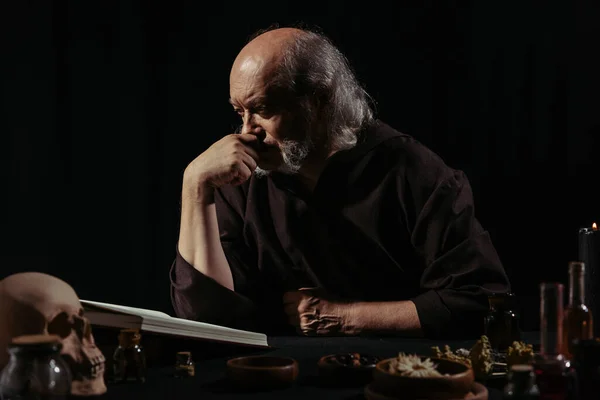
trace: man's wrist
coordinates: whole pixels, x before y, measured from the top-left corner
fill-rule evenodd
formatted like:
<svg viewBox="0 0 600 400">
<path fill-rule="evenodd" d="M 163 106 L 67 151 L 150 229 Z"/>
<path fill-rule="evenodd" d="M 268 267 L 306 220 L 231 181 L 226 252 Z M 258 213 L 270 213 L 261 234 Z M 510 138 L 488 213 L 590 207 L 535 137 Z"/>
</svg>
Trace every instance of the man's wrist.
<svg viewBox="0 0 600 400">
<path fill-rule="evenodd" d="M 422 334 L 419 320 L 415 305 L 412 301 L 401 300 L 403 301 L 377 302 L 364 302 L 348 303 L 343 313 L 344 317 L 347 322 L 347 330 L 357 333 L 386 332 L 392 332 L 419 336 Z"/>
<path fill-rule="evenodd" d="M 188 177 L 184 175 L 182 190 L 182 202 L 190 202 L 198 204 L 210 204 L 214 203 L 214 188 L 206 182 L 201 179 L 197 178 Z"/>
<path fill-rule="evenodd" d="M 340 308 L 339 312 L 342 317 L 343 322 L 342 326 L 342 330 L 344 334 L 351 335 L 356 335 L 362 332 L 364 325 L 364 321 L 361 317 L 361 303 L 347 302 L 349 303 L 344 303 L 338 304 L 339 309 Z"/>
</svg>

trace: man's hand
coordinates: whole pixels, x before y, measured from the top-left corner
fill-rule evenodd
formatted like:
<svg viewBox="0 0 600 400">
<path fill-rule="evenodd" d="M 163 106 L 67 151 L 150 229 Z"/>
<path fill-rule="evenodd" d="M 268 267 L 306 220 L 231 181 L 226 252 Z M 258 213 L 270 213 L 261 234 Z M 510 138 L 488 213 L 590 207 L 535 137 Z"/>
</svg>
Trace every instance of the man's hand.
<svg viewBox="0 0 600 400">
<path fill-rule="evenodd" d="M 302 288 L 297 291 L 287 292 L 283 296 L 284 309 L 288 317 L 289 323 L 296 327 L 299 332 L 307 336 L 324 335 L 353 335 L 357 333 L 355 328 L 351 326 L 349 319 L 352 304 L 333 300 L 327 297 L 323 292 L 318 289 L 310 288 Z"/>
<path fill-rule="evenodd" d="M 285 293 L 283 298 L 284 308 L 290 323 L 295 326 L 299 332 L 307 336 L 324 335 L 352 335 L 377 333 L 396 334 L 407 336 L 422 336 L 421 326 L 415 304 L 410 300 L 378 302 L 355 302 L 334 300 L 317 288 L 304 288 L 294 291 Z"/>
<path fill-rule="evenodd" d="M 257 166 L 259 156 L 255 150 L 258 146 L 260 140 L 256 135 L 246 134 L 231 134 L 224 137 L 212 145 L 189 164 L 185 171 L 184 178 L 184 183 L 193 188 L 217 188 L 229 184 L 238 185 L 248 180 Z"/>
</svg>

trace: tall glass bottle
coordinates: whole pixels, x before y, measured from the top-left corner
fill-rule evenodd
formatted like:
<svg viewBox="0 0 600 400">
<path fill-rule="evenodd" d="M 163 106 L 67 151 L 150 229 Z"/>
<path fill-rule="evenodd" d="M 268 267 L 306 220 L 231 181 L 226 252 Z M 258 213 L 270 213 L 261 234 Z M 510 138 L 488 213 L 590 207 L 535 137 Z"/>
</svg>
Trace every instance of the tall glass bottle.
<svg viewBox="0 0 600 400">
<path fill-rule="evenodd" d="M 564 311 L 563 328 L 563 351 L 566 357 L 572 359 L 574 352 L 573 344 L 577 340 L 585 340 L 593 338 L 593 320 L 592 313 L 585 304 L 585 295 L 584 291 L 585 285 L 585 266 L 583 262 L 569 262 L 569 301 L 567 306 Z"/>
<path fill-rule="evenodd" d="M 569 360 L 562 355 L 563 331 L 563 297 L 564 285 L 560 283 L 551 283 L 545 282 L 540 285 L 541 300 L 540 305 L 540 335 L 541 342 L 540 353 L 534 362 L 537 383 L 541 400 L 568 400 L 570 387 L 572 371 Z"/>
<path fill-rule="evenodd" d="M 562 355 L 563 330 L 562 325 L 564 308 L 563 298 L 564 286 L 562 283 L 542 282 L 540 286 L 540 354 L 548 359 Z"/>
</svg>

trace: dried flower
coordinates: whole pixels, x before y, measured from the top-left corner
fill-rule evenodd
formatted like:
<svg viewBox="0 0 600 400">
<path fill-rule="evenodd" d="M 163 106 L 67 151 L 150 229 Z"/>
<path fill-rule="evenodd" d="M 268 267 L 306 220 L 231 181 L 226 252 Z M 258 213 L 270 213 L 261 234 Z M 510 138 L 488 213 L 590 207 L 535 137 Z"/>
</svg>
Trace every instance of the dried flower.
<svg viewBox="0 0 600 400">
<path fill-rule="evenodd" d="M 521 364 L 528 364 L 532 362 L 534 358 L 534 352 L 532 344 L 527 344 L 521 341 L 514 341 L 511 346 L 508 347 L 506 362 L 509 370 L 512 365 Z"/>
<path fill-rule="evenodd" d="M 458 357 L 462 357 L 469 358 L 470 354 L 470 350 L 464 348 L 460 348 L 456 350 L 455 353 Z"/>
<path fill-rule="evenodd" d="M 438 377 L 443 375 L 436 369 L 438 367 L 429 358 L 423 359 L 416 355 L 407 355 L 403 353 L 399 353 L 398 357 L 393 360 L 390 364 L 389 371 L 392 373 L 410 377 Z"/>
<path fill-rule="evenodd" d="M 491 346 L 488 337 L 483 334 L 470 350 L 470 357 L 475 379 L 479 381 L 485 381 L 492 372 L 494 360 Z"/>
<path fill-rule="evenodd" d="M 443 351 L 437 346 L 431 347 L 432 352 L 432 356 L 435 358 L 444 359 L 457 362 L 460 362 L 470 367 L 471 363 L 469 356 L 470 351 L 463 348 L 457 349 L 454 353 L 449 345 L 445 345 Z"/>
</svg>

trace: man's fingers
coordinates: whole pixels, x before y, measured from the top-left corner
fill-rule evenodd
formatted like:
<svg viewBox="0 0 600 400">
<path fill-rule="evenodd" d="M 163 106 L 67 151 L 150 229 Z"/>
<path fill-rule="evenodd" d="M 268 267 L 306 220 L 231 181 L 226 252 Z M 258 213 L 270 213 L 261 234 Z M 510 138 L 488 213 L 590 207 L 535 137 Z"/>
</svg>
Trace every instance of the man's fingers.
<svg viewBox="0 0 600 400">
<path fill-rule="evenodd" d="M 229 136 L 234 139 L 234 143 L 235 149 L 240 150 L 245 153 L 246 153 L 255 160 L 258 160 L 259 156 L 257 151 L 261 142 L 261 139 L 257 138 L 256 135 L 246 134 L 233 134 Z"/>
<path fill-rule="evenodd" d="M 263 142 L 264 138 L 265 137 L 262 138 L 256 135 L 252 134 L 237 134 L 236 137 L 243 143 L 250 147 L 250 146 L 254 148 L 254 149 L 258 149 Z"/>
<path fill-rule="evenodd" d="M 247 166 L 250 171 L 252 172 L 256 169 L 257 165 L 257 161 L 251 155 L 242 153 L 241 155 L 243 163 Z"/>
<path fill-rule="evenodd" d="M 240 133 L 234 135 L 244 142 L 250 143 L 256 141 L 260 141 L 261 139 L 256 135 L 254 134 Z"/>
<path fill-rule="evenodd" d="M 245 153 L 251 157 L 254 161 L 258 161 L 259 160 L 261 156 L 259 154 L 256 150 L 256 149 L 248 145 L 244 144 L 242 144 L 243 148 Z"/>
<path fill-rule="evenodd" d="M 299 317 L 300 325 L 300 329 L 304 335 L 309 336 L 315 336 L 317 331 L 319 327 L 319 321 L 311 314 L 304 314 Z"/>
<path fill-rule="evenodd" d="M 239 163 L 237 172 L 232 178 L 230 182 L 231 185 L 239 185 L 243 183 L 250 178 L 252 172 L 249 168 L 245 163 Z"/>
</svg>

